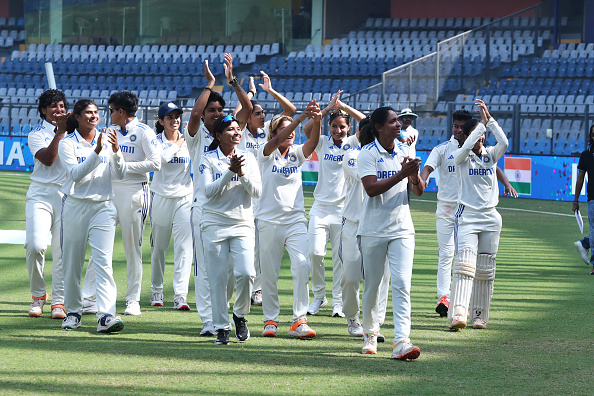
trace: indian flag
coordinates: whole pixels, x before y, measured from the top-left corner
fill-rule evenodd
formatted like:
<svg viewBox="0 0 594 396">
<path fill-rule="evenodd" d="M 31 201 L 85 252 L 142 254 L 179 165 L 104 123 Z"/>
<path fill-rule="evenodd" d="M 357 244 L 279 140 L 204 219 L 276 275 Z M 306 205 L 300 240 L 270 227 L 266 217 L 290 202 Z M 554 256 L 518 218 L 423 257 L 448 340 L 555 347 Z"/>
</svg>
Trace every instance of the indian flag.
<svg viewBox="0 0 594 396">
<path fill-rule="evenodd" d="M 531 195 L 531 158 L 525 158 L 505 157 L 504 164 L 504 168 L 505 174 L 509 180 L 510 184 L 515 188 L 519 195 Z"/>
<path fill-rule="evenodd" d="M 302 179 L 305 184 L 316 184 L 318 179 L 319 162 L 318 161 L 317 153 L 314 151 L 311 158 L 302 165 Z"/>
</svg>

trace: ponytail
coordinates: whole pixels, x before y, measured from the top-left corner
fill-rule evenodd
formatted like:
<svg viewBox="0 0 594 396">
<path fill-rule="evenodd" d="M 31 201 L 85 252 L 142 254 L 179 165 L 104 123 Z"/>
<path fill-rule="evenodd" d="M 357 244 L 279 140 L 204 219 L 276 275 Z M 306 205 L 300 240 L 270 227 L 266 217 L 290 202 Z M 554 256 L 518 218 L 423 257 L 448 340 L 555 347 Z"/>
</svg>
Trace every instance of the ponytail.
<svg viewBox="0 0 594 396">
<path fill-rule="evenodd" d="M 375 125 L 383 125 L 387 122 L 390 111 L 396 113 L 392 107 L 388 106 L 383 106 L 385 107 L 380 107 L 373 111 L 370 117 L 369 124 L 365 125 L 361 128 L 360 135 L 360 142 L 362 147 L 370 143 L 379 138 L 379 133 L 376 129 Z"/>
<path fill-rule="evenodd" d="M 77 129 L 78 129 L 78 122 L 76 119 L 74 114 L 72 114 L 67 118 L 66 125 L 66 130 L 67 134 L 69 134 L 73 132 Z"/>
<path fill-rule="evenodd" d="M 156 134 L 162 133 L 164 131 L 164 127 L 159 121 L 160 119 L 155 122 L 155 128 Z"/>
</svg>

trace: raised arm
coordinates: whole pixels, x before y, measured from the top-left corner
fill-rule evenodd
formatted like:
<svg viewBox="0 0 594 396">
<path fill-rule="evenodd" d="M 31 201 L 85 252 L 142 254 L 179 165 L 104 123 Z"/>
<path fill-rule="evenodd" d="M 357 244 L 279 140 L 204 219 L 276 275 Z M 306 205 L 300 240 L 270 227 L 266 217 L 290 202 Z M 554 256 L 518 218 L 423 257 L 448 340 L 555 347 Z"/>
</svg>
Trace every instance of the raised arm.
<svg viewBox="0 0 594 396">
<path fill-rule="evenodd" d="M 312 154 L 317 146 L 320 138 L 321 132 L 321 126 L 322 114 L 315 100 L 308 106 L 309 115 L 311 118 L 312 123 L 312 127 L 310 135 L 307 140 L 303 145 L 303 153 L 306 158 L 309 158 Z"/>
<path fill-rule="evenodd" d="M 66 114 L 53 114 L 56 119 L 56 127 L 55 134 L 52 140 L 48 146 L 44 148 L 39 149 L 35 154 L 35 158 L 39 160 L 43 164 L 47 166 L 52 166 L 58 157 L 58 149 L 59 141 L 65 136 L 66 132 L 66 122 L 67 118 L 72 114 L 70 113 Z"/>
<path fill-rule="evenodd" d="M 275 136 L 268 141 L 264 147 L 263 152 L 264 156 L 268 156 L 278 148 L 291 134 L 296 129 L 298 125 L 302 122 L 309 116 L 311 116 L 311 109 L 314 105 L 317 106 L 313 100 L 304 111 L 287 126 Z"/>
<path fill-rule="evenodd" d="M 237 78 L 233 76 L 233 72 L 232 55 L 226 52 L 224 56 L 225 64 L 224 62 L 225 75 L 229 83 L 233 88 L 236 94 L 241 105 L 241 110 L 239 110 L 235 116 L 240 125 L 240 129 L 244 129 L 249 117 L 252 110 L 252 105 L 250 99 L 246 93 L 238 82 Z"/>
<path fill-rule="evenodd" d="M 192 138 L 197 132 L 200 126 L 200 121 L 205 108 L 207 104 L 210 93 L 211 93 L 216 81 L 213 75 L 208 66 L 208 60 L 204 60 L 204 75 L 207 80 L 207 84 L 203 91 L 200 95 L 195 102 L 190 114 L 190 118 L 187 125 L 187 131 Z"/>
<path fill-rule="evenodd" d="M 248 91 L 246 94 L 250 100 L 254 98 L 256 94 L 257 93 L 253 76 L 249 76 L 249 82 Z M 242 107 L 241 103 L 238 103 L 232 114 L 235 116 L 242 108 Z"/>
<path fill-rule="evenodd" d="M 283 109 L 282 115 L 286 115 L 292 118 L 296 111 L 296 107 L 285 97 L 273 89 L 270 78 L 264 71 L 260 71 L 263 77 L 263 84 L 258 84 L 262 89 L 268 93 L 280 104 Z"/>
<path fill-rule="evenodd" d="M 331 100 L 325 108 L 321 111 L 322 117 L 322 118 L 334 110 L 337 105 L 338 100 L 340 95 L 343 91 L 339 90 L 332 98 Z M 313 124 L 313 120 L 309 120 L 304 126 L 303 129 L 305 136 L 309 139 L 310 134 L 312 130 Z"/>
</svg>

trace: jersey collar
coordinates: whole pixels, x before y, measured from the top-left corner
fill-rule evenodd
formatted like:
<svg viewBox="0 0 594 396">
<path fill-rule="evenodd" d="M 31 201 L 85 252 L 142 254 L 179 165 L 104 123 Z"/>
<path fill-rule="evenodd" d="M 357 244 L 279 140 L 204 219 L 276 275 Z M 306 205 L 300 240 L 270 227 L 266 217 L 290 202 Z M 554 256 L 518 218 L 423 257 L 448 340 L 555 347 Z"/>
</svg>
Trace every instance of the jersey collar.
<svg viewBox="0 0 594 396">
<path fill-rule="evenodd" d="M 90 143 L 80 135 L 79 131 L 76 129 L 75 128 L 74 134 L 75 138 L 76 138 L 78 143 L 86 144 L 88 146 L 93 146 L 96 144 L 97 130 L 95 130 L 95 135 L 91 143 Z"/>
<path fill-rule="evenodd" d="M 135 127 L 139 124 L 139 121 L 137 117 L 134 117 L 133 119 L 126 124 L 126 128 L 124 132 L 118 124 L 113 124 L 109 127 L 118 131 L 124 136 L 126 136 L 129 132 L 129 131 Z"/>
</svg>

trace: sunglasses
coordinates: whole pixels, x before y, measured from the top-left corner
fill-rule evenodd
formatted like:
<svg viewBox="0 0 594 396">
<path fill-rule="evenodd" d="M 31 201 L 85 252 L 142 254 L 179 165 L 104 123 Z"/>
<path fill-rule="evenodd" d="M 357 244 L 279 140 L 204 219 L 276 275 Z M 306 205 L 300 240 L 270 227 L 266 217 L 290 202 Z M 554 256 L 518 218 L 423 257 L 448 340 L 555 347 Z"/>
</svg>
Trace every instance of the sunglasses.
<svg viewBox="0 0 594 396">
<path fill-rule="evenodd" d="M 232 115 L 227 115 L 229 116 L 225 116 L 222 120 L 223 124 L 224 123 L 231 121 L 235 121 L 237 122 L 236 118 Z"/>
</svg>

